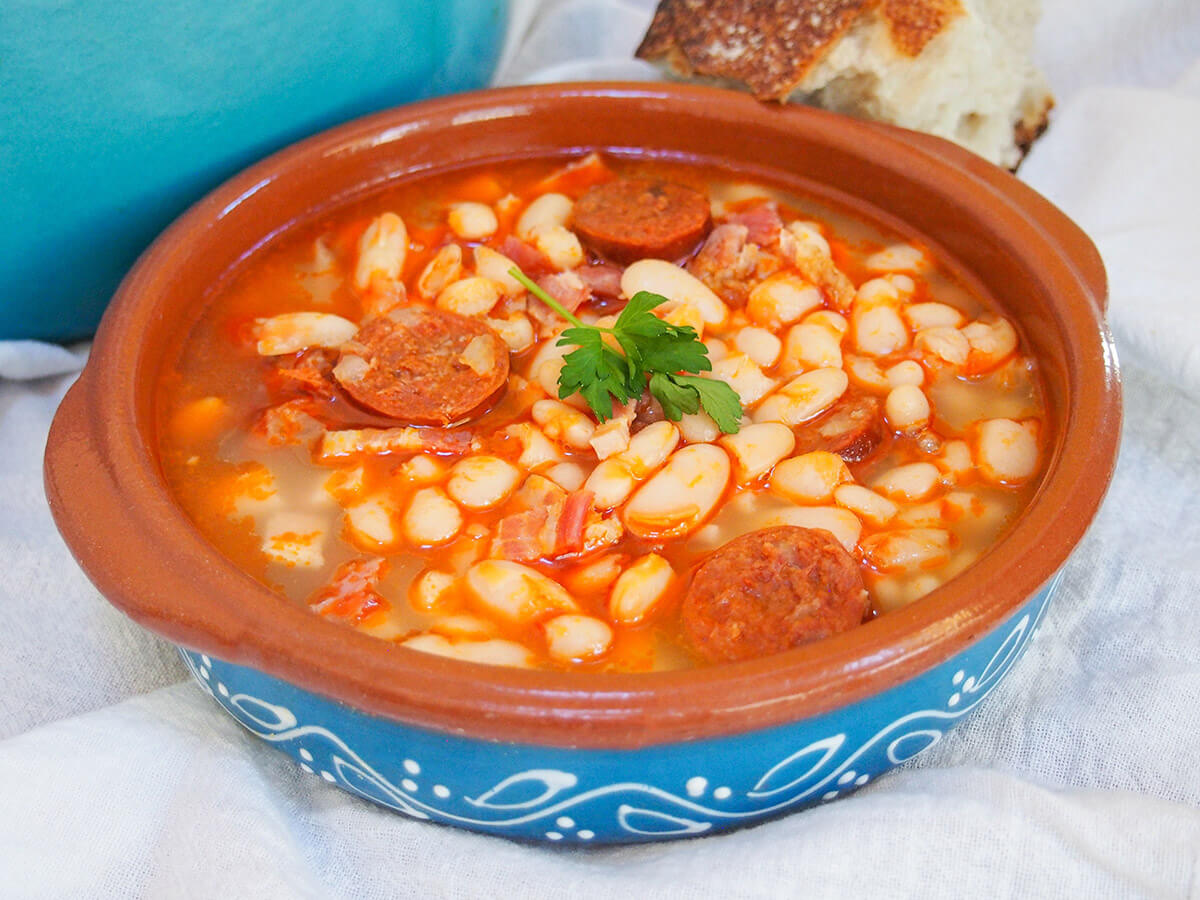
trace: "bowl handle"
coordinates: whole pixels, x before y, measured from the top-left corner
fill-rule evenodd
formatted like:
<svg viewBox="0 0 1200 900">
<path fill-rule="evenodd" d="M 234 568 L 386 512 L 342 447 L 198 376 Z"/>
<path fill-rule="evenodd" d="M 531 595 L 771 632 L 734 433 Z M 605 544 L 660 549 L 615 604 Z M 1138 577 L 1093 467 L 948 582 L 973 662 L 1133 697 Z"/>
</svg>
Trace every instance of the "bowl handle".
<svg viewBox="0 0 1200 900">
<path fill-rule="evenodd" d="M 84 572 L 106 599 L 133 619 L 172 640 L 211 652 L 238 647 L 245 625 L 225 610 L 220 597 L 204 597 L 186 586 L 189 559 L 176 559 L 150 538 L 157 530 L 131 521 L 148 514 L 123 489 L 117 472 L 103 462 L 99 441 L 104 438 L 90 409 L 90 380 L 86 370 L 66 394 L 52 422 L 44 459 L 44 489 L 55 523 L 72 553 L 80 560 Z M 158 600 L 166 595 L 173 598 L 169 605 Z M 131 556 L 137 560 L 137 566 L 127 564 Z"/>
<path fill-rule="evenodd" d="M 1106 270 L 1098 250 L 1082 228 L 1043 196 L 1008 172 L 966 149 L 940 137 L 880 123 L 870 123 L 897 135 L 933 156 L 988 183 L 992 188 L 1002 193 L 1018 206 L 1032 214 L 1028 218 L 1035 223 L 1047 238 L 1058 246 L 1085 284 L 1092 299 L 1102 314 L 1107 311 L 1108 289 Z"/>
</svg>

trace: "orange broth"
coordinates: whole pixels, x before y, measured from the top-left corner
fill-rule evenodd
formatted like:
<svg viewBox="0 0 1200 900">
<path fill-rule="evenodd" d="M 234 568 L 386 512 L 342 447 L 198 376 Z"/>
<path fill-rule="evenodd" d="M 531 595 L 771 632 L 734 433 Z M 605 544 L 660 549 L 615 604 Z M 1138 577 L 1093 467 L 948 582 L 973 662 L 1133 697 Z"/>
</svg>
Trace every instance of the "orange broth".
<svg viewBox="0 0 1200 900">
<path fill-rule="evenodd" d="M 564 610 L 546 609 L 521 621 L 491 614 L 463 583 L 463 572 L 493 554 L 496 525 L 513 510 L 511 499 L 485 510 L 460 509 L 462 524 L 453 538 L 430 547 L 406 538 L 404 512 L 417 490 L 444 488 L 455 454 L 395 452 L 322 459 L 311 435 L 268 436 L 264 411 L 307 395 L 277 375 L 305 352 L 264 357 L 255 348 L 261 320 L 287 313 L 321 312 L 358 323 L 366 318 L 362 292 L 352 284 L 360 243 L 370 223 L 385 210 L 397 213 L 408 228 L 408 249 L 401 276 L 410 303 L 425 303 L 414 285 L 437 251 L 451 241 L 461 246 L 467 271 L 475 245 L 499 249 L 532 199 L 552 188 L 575 200 L 597 179 L 651 173 L 703 190 L 713 203 L 715 220 L 771 199 L 785 224 L 798 220 L 817 224 L 836 265 L 856 287 L 889 276 L 908 291 L 899 309 L 933 301 L 960 310 L 964 324 L 998 316 L 917 240 L 818 201 L 730 178 L 719 170 L 689 164 L 608 159 L 563 172 L 561 160 L 524 161 L 442 174 L 396 185 L 283 235 L 248 259 L 214 294 L 183 339 L 158 387 L 159 447 L 164 474 L 177 499 L 206 537 L 231 561 L 273 590 L 303 606 L 318 601 L 340 567 L 351 560 L 384 558 L 387 570 L 368 593 L 322 607 L 325 617 L 392 642 L 435 634 L 424 646 L 437 653 L 479 641 L 510 641 L 526 650 L 525 665 L 573 670 L 642 671 L 703 665 L 681 629 L 678 609 L 691 573 L 716 547 L 801 503 L 770 489 L 771 472 L 743 485 L 730 479 L 714 512 L 675 538 L 639 538 L 626 529 L 617 539 L 594 548 L 521 563 L 565 585 L 582 615 L 607 623 L 612 639 L 601 651 L 564 659 L 547 652 L 546 621 Z M 848 549 L 861 566 L 873 617 L 901 608 L 966 568 L 993 544 L 1028 503 L 1046 456 L 1045 409 L 1036 363 L 1021 348 L 968 372 L 915 345 L 918 329 L 910 325 L 906 347 L 867 359 L 882 373 L 903 360 L 919 363 L 932 415 L 926 427 L 907 431 L 887 426 L 874 453 L 846 465 L 854 483 L 870 486 L 900 465 L 925 461 L 939 468 L 937 487 L 918 499 L 891 496 L 895 515 L 883 525 L 855 513 L 862 531 Z M 538 350 L 556 341 L 556 328 L 531 318 L 536 344 L 512 354 L 509 390 L 487 412 L 466 424 L 477 449 L 519 468 L 521 483 L 551 470 L 588 476 L 597 464 L 596 454 L 554 440 L 557 461 L 530 469 L 517 464 L 525 448 L 507 426 L 532 422 L 531 405 L 550 396 L 530 369 Z M 615 621 L 610 614 L 611 577 L 652 552 L 668 561 L 675 576 L 640 622 Z M 1037 466 L 1019 478 L 986 477 L 980 465 L 980 422 L 994 419 L 1017 422 L 1037 440 Z M 862 550 L 873 535 L 932 528 L 949 535 L 948 551 L 934 560 L 895 570 Z M 316 402 L 321 428 L 332 430 L 402 426 L 336 393 Z M 490 236 L 472 241 L 456 236 L 447 224 L 448 205 L 467 200 L 493 208 L 499 228 Z M 705 331 L 728 353 L 741 329 L 757 326 L 733 298 L 729 323 Z M 414 603 L 413 580 L 429 569 L 447 576 L 433 606 Z M 876 254 L 897 244 L 913 249 L 921 264 L 881 273 Z M 369 499 L 379 507 L 374 537 L 352 526 L 348 510 Z M 851 390 L 885 405 L 893 386 L 850 373 Z M 962 440 L 972 454 L 967 471 L 943 461 L 947 443 Z M 611 300 L 584 303 L 576 313 L 587 320 L 618 311 L 621 303 Z M 509 317 L 528 316 L 529 299 L 505 297 L 500 301 Z M 777 388 L 788 382 L 782 360 L 758 368 Z M 844 358 L 854 353 L 854 328 L 838 338 Z M 797 321 L 768 330 L 782 340 Z M 821 416 L 794 427 L 798 434 L 820 422 Z M 808 506 L 841 509 L 829 498 Z"/>
</svg>

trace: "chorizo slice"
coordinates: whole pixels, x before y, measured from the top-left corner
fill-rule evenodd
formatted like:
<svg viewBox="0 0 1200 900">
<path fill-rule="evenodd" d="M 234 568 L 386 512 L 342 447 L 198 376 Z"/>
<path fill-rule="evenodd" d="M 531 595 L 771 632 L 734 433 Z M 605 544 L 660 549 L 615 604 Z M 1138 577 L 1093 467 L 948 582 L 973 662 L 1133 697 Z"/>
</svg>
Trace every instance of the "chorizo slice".
<svg viewBox="0 0 1200 900">
<path fill-rule="evenodd" d="M 598 255 L 617 263 L 626 264 L 648 257 L 675 260 L 690 253 L 707 233 L 711 224 L 711 212 L 707 196 L 692 188 L 666 181 L 642 178 L 621 178 L 592 187 L 579 199 L 574 208 L 573 227 L 583 242 Z"/>
<path fill-rule="evenodd" d="M 350 397 L 362 406 L 393 419 L 416 425 L 446 425 L 463 419 L 483 408 L 503 390 L 509 374 L 509 351 L 502 338 L 482 321 L 446 311 L 416 307 L 399 307 L 363 326 L 351 341 L 342 346 L 334 377 Z"/>
<path fill-rule="evenodd" d="M 848 392 L 822 418 L 797 428 L 796 454 L 818 450 L 822 450 L 837 454 L 849 463 L 861 462 L 874 453 L 884 439 L 884 429 L 880 402 L 873 396 L 862 394 L 853 394 Z"/>
<path fill-rule="evenodd" d="M 780 526 L 747 533 L 718 548 L 696 571 L 682 604 L 683 628 L 696 652 L 709 662 L 736 661 L 777 653 L 851 629 L 862 623 L 868 609 L 868 599 L 858 564 L 828 531 L 791 526 Z"/>
</svg>

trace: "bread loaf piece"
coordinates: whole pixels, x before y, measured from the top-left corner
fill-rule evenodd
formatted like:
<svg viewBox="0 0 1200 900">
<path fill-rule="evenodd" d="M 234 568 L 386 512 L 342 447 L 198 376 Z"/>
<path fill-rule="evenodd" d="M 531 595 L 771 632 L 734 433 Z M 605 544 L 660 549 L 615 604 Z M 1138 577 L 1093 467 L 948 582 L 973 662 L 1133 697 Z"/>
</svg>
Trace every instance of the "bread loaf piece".
<svg viewBox="0 0 1200 900">
<path fill-rule="evenodd" d="M 673 76 L 750 90 L 760 100 L 801 101 L 835 111 L 915 129 L 947 138 L 1002 166 L 1014 169 L 1045 126 L 1054 99 L 1031 59 L 1034 27 L 1040 11 L 1037 0 L 662 0 L 636 55 L 664 67 Z"/>
</svg>

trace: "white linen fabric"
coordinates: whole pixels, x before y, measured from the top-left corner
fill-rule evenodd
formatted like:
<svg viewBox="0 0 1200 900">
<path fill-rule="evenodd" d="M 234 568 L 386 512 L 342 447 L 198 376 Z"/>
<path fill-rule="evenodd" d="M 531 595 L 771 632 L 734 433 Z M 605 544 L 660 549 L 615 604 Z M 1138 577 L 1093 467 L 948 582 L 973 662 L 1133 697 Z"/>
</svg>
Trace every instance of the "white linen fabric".
<svg viewBox="0 0 1200 900">
<path fill-rule="evenodd" d="M 1062 586 L 1026 656 L 982 708 L 919 759 L 842 801 L 729 835 L 652 846 L 581 851 L 526 846 L 405 819 L 326 785 L 246 733 L 189 682 L 172 648 L 118 615 L 87 583 L 55 531 L 41 491 L 40 458 L 53 412 L 84 354 L 43 345 L 0 343 L 0 404 L 0 609 L 0 893 L 7 897 L 615 897 L 1200 897 L 1200 506 L 1200 281 L 1190 269 L 1200 247 L 1200 8 L 1193 0 L 1054 0 L 1039 32 L 1038 55 L 1061 99 L 1051 128 L 1026 161 L 1020 175 L 1080 222 L 1096 240 L 1110 271 L 1112 325 L 1124 363 L 1127 419 L 1116 479 L 1092 529 L 1067 566 Z M 653 77 L 629 56 L 648 20 L 651 3 L 613 0 L 524 1 L 500 80 L 511 82 L 588 76 Z"/>
</svg>

